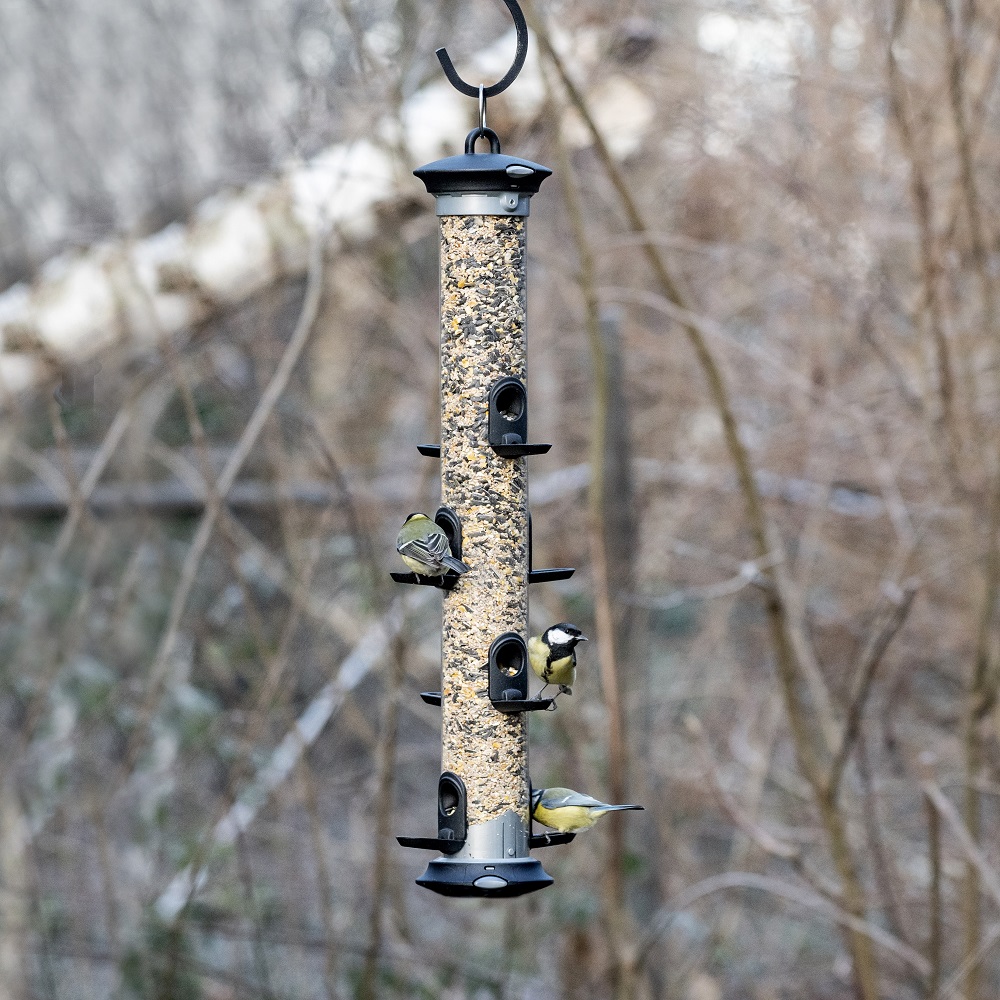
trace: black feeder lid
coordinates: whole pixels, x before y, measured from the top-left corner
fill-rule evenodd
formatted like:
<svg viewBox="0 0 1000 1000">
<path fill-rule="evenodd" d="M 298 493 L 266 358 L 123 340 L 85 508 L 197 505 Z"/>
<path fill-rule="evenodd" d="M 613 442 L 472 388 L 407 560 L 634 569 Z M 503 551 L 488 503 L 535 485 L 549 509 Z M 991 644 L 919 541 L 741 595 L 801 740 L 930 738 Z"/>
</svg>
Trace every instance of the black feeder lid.
<svg viewBox="0 0 1000 1000">
<path fill-rule="evenodd" d="M 412 171 L 424 183 L 428 192 L 434 194 L 503 192 L 507 191 L 533 194 L 537 192 L 542 181 L 553 173 L 551 169 L 528 160 L 499 153 L 499 142 L 491 143 L 491 153 L 469 152 L 435 161 Z"/>
</svg>

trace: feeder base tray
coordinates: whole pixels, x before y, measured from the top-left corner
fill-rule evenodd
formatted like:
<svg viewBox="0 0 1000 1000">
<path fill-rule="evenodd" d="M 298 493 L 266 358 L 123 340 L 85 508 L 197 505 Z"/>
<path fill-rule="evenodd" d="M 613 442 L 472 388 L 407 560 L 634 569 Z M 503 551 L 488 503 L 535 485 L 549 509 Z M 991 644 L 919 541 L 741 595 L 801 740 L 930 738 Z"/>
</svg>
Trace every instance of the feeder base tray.
<svg viewBox="0 0 1000 1000">
<path fill-rule="evenodd" d="M 441 857 L 430 862 L 424 874 L 416 880 L 417 884 L 443 895 L 455 897 L 473 897 L 506 898 L 518 896 L 542 889 L 552 884 L 554 880 L 544 870 L 540 862 L 532 858 L 505 860 L 455 860 Z"/>
</svg>

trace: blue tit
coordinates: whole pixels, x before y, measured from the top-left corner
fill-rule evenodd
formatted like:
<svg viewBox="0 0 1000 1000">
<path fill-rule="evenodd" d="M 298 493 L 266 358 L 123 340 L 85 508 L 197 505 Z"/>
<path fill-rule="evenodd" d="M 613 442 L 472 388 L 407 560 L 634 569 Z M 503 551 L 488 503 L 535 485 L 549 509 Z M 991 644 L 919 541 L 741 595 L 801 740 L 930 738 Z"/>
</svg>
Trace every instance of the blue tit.
<svg viewBox="0 0 1000 1000">
<path fill-rule="evenodd" d="M 576 656 L 575 647 L 580 641 L 589 641 L 579 628 L 569 623 L 563 622 L 549 627 L 539 636 L 532 636 L 527 643 L 530 664 L 536 675 L 547 685 L 558 684 L 560 692 L 571 695 L 576 673 Z"/>
<path fill-rule="evenodd" d="M 642 805 L 628 804 L 614 805 L 605 803 L 585 794 L 561 787 L 554 787 L 545 789 L 535 789 L 532 793 L 532 817 L 544 825 L 560 832 L 575 832 L 592 827 L 601 816 L 609 812 L 628 810 L 643 810 Z"/>
<path fill-rule="evenodd" d="M 409 569 L 421 576 L 440 577 L 451 571 L 457 574 L 468 572 L 470 567 L 452 555 L 447 535 L 439 525 L 422 513 L 412 513 L 406 519 L 397 537 L 396 549 Z"/>
</svg>

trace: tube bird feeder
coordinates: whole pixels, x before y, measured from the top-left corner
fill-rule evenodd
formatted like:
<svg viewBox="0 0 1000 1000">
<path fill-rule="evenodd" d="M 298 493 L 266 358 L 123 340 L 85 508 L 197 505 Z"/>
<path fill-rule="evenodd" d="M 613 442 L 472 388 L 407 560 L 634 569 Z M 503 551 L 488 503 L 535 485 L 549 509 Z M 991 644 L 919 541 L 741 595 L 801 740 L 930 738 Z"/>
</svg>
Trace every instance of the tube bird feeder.
<svg viewBox="0 0 1000 1000">
<path fill-rule="evenodd" d="M 527 630 L 528 547 L 527 455 L 545 449 L 527 441 L 526 224 L 531 197 L 551 170 L 530 161 L 501 154 L 497 137 L 485 128 L 470 133 L 464 154 L 437 161 L 414 171 L 435 197 L 440 226 L 441 308 L 441 499 L 462 521 L 463 559 L 471 567 L 444 596 L 442 651 L 442 772 L 460 780 L 464 789 L 465 841 L 458 849 L 432 861 L 417 883 L 447 895 L 515 896 L 551 884 L 552 879 L 529 853 L 530 803 L 526 712 L 528 663 L 521 639 Z M 510 632 L 498 670 L 510 680 L 506 687 L 490 682 L 491 648 Z M 491 699 L 511 690 L 519 694 L 515 711 L 500 710 Z M 490 140 L 490 153 L 475 153 L 473 144 L 481 136 Z"/>
<path fill-rule="evenodd" d="M 441 459 L 441 506 L 456 523 L 438 522 L 449 536 L 461 538 L 460 558 L 470 568 L 459 576 L 419 580 L 393 573 L 399 583 L 432 582 L 443 591 L 442 689 L 420 697 L 442 709 L 442 771 L 438 787 L 438 836 L 430 838 L 398 837 L 403 846 L 439 851 L 416 883 L 449 896 L 518 896 L 553 883 L 529 849 L 573 840 L 573 833 L 531 836 L 527 712 L 552 707 L 551 699 L 528 698 L 527 616 L 529 582 L 569 578 L 573 569 L 532 569 L 526 456 L 546 452 L 550 446 L 529 441 L 526 322 L 526 225 L 532 197 L 552 170 L 529 160 L 502 154 L 497 134 L 485 126 L 486 99 L 512 83 L 524 59 L 528 34 L 516 0 L 505 0 L 517 26 L 518 52 L 511 70 L 496 86 L 479 88 L 479 125 L 467 136 L 464 153 L 430 163 L 413 171 L 435 198 L 440 230 L 440 289 L 441 445 L 419 445 L 421 454 Z M 464 94 L 478 92 L 459 78 L 444 50 L 437 53 L 449 78 Z M 479 140 L 489 142 L 489 152 L 475 152 Z"/>
</svg>

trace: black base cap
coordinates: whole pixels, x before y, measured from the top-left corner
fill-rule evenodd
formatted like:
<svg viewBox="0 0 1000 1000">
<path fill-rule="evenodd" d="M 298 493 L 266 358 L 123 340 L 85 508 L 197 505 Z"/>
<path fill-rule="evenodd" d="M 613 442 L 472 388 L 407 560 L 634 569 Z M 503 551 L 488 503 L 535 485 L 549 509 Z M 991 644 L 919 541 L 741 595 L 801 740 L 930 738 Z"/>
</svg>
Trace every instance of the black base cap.
<svg viewBox="0 0 1000 1000">
<path fill-rule="evenodd" d="M 455 897 L 506 898 L 518 896 L 548 887 L 555 880 L 544 871 L 540 862 L 532 858 L 508 860 L 483 860 L 469 861 L 441 857 L 430 862 L 424 874 L 416 880 L 417 884 L 443 895 Z"/>
</svg>

